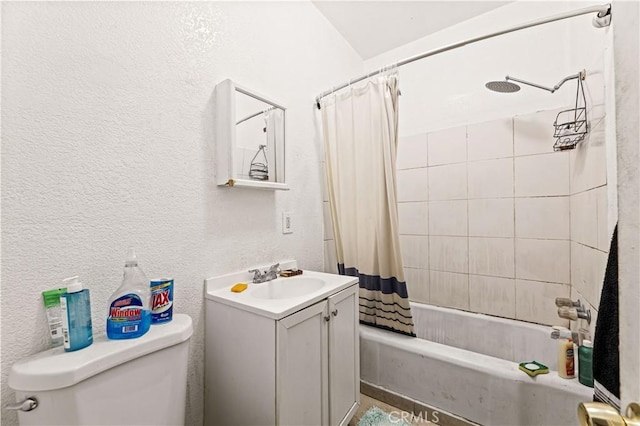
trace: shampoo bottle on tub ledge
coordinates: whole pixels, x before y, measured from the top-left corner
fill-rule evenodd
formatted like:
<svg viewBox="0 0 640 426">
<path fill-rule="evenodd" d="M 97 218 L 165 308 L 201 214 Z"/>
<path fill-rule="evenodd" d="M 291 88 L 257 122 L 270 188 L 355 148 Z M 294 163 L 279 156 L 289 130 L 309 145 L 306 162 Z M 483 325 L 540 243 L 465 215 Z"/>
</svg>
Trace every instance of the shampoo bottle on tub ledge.
<svg viewBox="0 0 640 426">
<path fill-rule="evenodd" d="M 567 379 L 571 379 L 575 377 L 575 371 L 574 348 L 573 341 L 570 339 L 558 339 L 558 375 L 563 378 Z"/>
<path fill-rule="evenodd" d="M 107 338 L 112 339 L 127 339 L 141 337 L 149 330 L 151 322 L 150 298 L 151 294 L 148 280 L 138 264 L 134 250 L 130 248 L 125 264 L 123 281 L 121 286 L 113 293 L 109 300 L 109 310 L 107 318 Z"/>
</svg>

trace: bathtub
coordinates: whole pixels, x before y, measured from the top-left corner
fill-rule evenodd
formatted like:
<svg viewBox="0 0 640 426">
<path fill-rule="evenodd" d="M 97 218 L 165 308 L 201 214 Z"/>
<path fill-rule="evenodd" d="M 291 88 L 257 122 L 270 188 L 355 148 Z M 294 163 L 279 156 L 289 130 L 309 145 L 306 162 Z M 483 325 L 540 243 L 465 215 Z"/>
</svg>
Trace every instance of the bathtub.
<svg viewBox="0 0 640 426">
<path fill-rule="evenodd" d="M 568 380 L 560 378 L 555 371 L 557 364 L 556 342 L 550 338 L 550 327 L 416 303 L 411 304 L 417 338 L 413 338 L 363 325 L 360 329 L 361 379 L 364 383 L 397 394 L 483 425 L 577 425 L 577 406 L 579 402 L 592 400 L 593 390 L 580 384 L 577 379 Z M 518 362 L 535 360 L 550 367 L 550 373 L 532 378 L 518 369 Z"/>
</svg>

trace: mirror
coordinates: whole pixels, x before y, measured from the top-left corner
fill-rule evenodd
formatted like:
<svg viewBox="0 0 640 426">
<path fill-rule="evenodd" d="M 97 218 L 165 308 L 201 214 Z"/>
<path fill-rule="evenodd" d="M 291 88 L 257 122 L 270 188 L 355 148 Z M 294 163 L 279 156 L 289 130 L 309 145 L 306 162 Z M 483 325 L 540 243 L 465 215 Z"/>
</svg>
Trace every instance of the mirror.
<svg viewBox="0 0 640 426">
<path fill-rule="evenodd" d="M 217 180 L 219 185 L 234 187 L 250 187 L 262 189 L 289 189 L 285 182 L 285 108 L 264 96 L 240 86 L 230 80 L 226 80 L 216 86 L 216 124 Z"/>
</svg>

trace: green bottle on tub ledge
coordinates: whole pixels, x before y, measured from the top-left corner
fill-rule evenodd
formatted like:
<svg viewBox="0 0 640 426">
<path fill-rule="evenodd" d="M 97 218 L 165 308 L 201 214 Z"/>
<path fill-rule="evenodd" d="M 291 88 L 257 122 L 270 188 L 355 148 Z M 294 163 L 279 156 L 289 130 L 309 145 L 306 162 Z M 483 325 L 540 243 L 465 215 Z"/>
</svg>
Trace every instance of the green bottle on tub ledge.
<svg viewBox="0 0 640 426">
<path fill-rule="evenodd" d="M 109 309 L 106 328 L 108 339 L 127 339 L 141 337 L 149 330 L 151 323 L 151 294 L 149 281 L 139 266 L 134 249 L 130 248 L 125 264 L 123 281 L 121 285 L 112 295 L 109 300 Z"/>
</svg>

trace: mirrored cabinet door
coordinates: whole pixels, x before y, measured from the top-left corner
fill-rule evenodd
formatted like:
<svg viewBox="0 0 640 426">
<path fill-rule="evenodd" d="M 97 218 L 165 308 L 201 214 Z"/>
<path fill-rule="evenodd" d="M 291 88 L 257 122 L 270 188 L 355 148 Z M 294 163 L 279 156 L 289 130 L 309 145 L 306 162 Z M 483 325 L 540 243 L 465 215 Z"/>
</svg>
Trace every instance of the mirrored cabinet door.
<svg viewBox="0 0 640 426">
<path fill-rule="evenodd" d="M 216 172 L 218 185 L 233 187 L 245 187 L 261 189 L 274 189 L 285 190 L 289 189 L 285 179 L 285 169 L 286 109 L 274 101 L 249 89 L 240 86 L 230 80 L 225 80 L 215 87 L 216 113 L 216 140 L 217 168 Z"/>
</svg>

